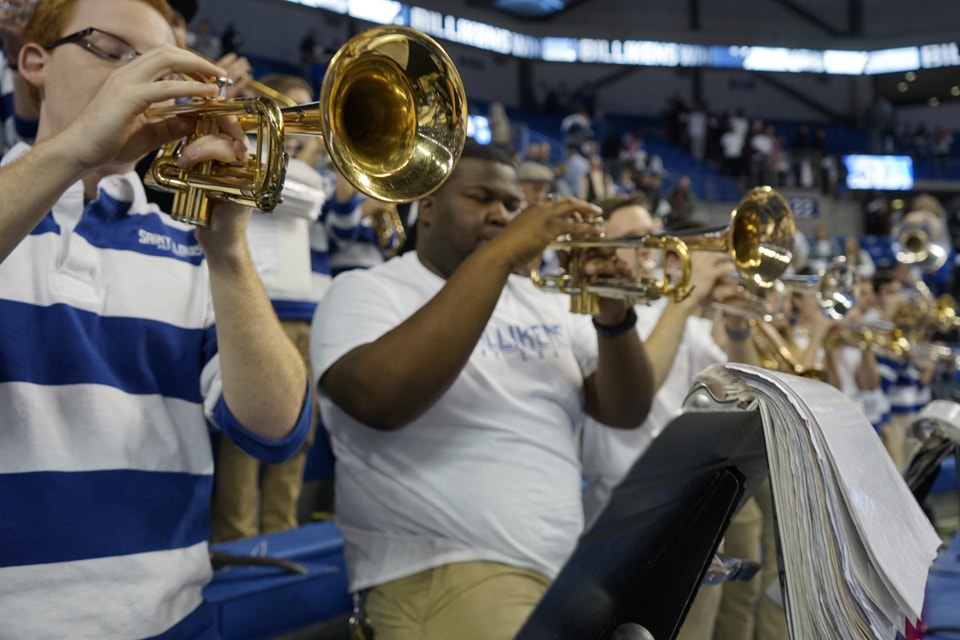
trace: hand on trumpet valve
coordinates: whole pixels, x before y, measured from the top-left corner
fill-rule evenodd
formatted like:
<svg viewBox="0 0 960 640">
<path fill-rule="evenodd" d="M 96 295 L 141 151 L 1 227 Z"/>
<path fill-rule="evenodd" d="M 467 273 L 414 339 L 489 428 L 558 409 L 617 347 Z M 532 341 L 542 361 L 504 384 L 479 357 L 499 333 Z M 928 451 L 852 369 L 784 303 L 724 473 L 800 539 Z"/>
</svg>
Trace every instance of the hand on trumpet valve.
<svg viewBox="0 0 960 640">
<path fill-rule="evenodd" d="M 244 57 L 238 56 L 234 53 L 229 53 L 218 60 L 216 64 L 226 70 L 225 76 L 234 82 L 226 91 L 225 98 L 230 99 L 248 97 L 253 97 L 256 95 L 250 86 L 253 79 L 253 70 L 248 60 Z"/>
<path fill-rule="evenodd" d="M 225 70 L 195 54 L 172 45 L 165 45 L 150 50 L 113 71 L 90 102 L 63 131 L 64 141 L 75 140 L 71 147 L 77 150 L 77 162 L 82 169 L 90 171 L 108 165 L 132 163 L 148 152 L 168 142 L 180 139 L 193 132 L 197 119 L 194 115 L 166 114 L 153 108 L 179 99 L 208 98 L 216 94 L 217 86 L 197 79 L 223 76 Z M 173 73 L 179 79 L 170 79 Z"/>
<path fill-rule="evenodd" d="M 542 253 L 551 243 L 563 238 L 598 239 L 603 237 L 601 210 L 588 202 L 572 198 L 562 198 L 555 200 L 550 200 L 525 208 L 513 217 L 511 210 L 516 210 L 520 203 L 513 206 L 508 201 L 499 206 L 491 207 L 487 222 L 490 227 L 505 227 L 491 239 L 495 242 L 499 253 L 507 259 L 508 264 L 513 271 L 529 268 L 535 261 L 539 261 Z"/>
<path fill-rule="evenodd" d="M 691 293 L 682 301 L 691 306 L 703 304 L 711 300 L 718 301 L 724 301 L 740 295 L 738 283 L 733 276 L 734 269 L 732 261 L 727 255 L 715 252 L 701 251 L 691 251 L 690 256 L 691 272 L 688 289 Z"/>
<path fill-rule="evenodd" d="M 232 115 L 216 118 L 218 131 L 191 139 L 183 148 L 178 159 L 178 165 L 186 171 L 207 163 L 216 163 L 241 166 L 251 162 L 247 138 L 238 121 Z M 218 200 L 212 209 L 209 228 L 198 228 L 197 237 L 208 256 L 215 256 L 219 252 L 230 251 L 244 243 L 246 224 L 251 211 L 250 207 Z"/>
</svg>

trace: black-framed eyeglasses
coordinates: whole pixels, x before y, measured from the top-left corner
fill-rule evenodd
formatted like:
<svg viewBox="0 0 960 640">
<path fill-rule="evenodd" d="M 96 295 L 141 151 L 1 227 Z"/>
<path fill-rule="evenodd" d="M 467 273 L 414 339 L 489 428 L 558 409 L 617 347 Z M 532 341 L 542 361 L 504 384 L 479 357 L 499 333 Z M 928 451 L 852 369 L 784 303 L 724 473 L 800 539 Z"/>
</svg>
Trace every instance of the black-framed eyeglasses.
<svg viewBox="0 0 960 640">
<path fill-rule="evenodd" d="M 121 38 L 112 34 L 93 27 L 90 27 L 64 37 L 44 46 L 48 51 L 65 44 L 76 43 L 102 59 L 123 64 L 130 62 L 141 54 L 131 45 Z"/>
</svg>

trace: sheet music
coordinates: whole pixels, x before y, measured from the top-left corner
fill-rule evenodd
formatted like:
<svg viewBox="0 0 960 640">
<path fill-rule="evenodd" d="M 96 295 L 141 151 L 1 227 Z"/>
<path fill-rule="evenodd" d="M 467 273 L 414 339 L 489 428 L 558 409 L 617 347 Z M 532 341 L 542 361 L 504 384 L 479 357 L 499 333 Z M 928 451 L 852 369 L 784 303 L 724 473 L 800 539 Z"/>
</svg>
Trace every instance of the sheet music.
<svg viewBox="0 0 960 640">
<path fill-rule="evenodd" d="M 729 396 L 754 399 L 759 403 L 764 429 L 772 491 L 777 510 L 786 592 L 785 606 L 792 639 L 801 640 L 848 638 L 894 639 L 904 628 L 905 620 L 919 620 L 928 570 L 942 542 L 914 499 L 866 418 L 846 396 L 829 384 L 737 363 L 707 370 L 698 377 L 698 384 L 721 385 Z"/>
</svg>

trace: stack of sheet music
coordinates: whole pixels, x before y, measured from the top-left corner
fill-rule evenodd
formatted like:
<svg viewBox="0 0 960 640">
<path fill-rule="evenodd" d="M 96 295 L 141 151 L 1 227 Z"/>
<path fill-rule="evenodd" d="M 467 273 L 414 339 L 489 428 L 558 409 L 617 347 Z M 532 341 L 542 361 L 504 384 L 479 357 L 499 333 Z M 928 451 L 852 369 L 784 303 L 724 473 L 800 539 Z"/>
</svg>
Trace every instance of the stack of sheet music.
<svg viewBox="0 0 960 640">
<path fill-rule="evenodd" d="M 942 543 L 905 484 L 866 418 L 841 392 L 821 382 L 744 365 L 731 364 L 706 370 L 698 379 L 702 384 L 722 386 L 727 397 L 759 402 L 763 422 L 771 484 L 778 522 L 785 587 L 785 605 L 791 637 L 797 640 L 874 638 L 891 640 L 904 630 L 905 621 L 919 621 L 928 570 Z"/>
</svg>

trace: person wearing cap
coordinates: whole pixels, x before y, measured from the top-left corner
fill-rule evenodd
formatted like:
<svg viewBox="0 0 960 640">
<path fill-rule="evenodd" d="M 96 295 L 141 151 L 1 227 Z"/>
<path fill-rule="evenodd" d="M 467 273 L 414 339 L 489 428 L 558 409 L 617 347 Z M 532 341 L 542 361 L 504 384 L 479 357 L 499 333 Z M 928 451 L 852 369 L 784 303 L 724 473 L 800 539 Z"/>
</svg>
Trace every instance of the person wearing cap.
<svg viewBox="0 0 960 640">
<path fill-rule="evenodd" d="M 521 194 L 524 201 L 529 207 L 547 200 L 555 174 L 551 168 L 539 162 L 527 160 L 519 164 L 517 171 Z"/>
</svg>

